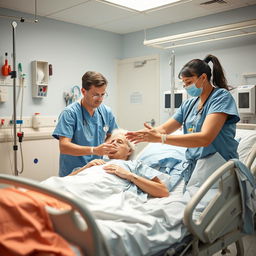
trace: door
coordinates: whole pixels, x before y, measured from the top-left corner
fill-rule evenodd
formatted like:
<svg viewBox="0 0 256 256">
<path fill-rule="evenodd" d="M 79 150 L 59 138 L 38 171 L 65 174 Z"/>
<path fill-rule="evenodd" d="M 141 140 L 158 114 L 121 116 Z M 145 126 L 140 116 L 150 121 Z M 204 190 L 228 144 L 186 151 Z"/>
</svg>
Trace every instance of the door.
<svg viewBox="0 0 256 256">
<path fill-rule="evenodd" d="M 159 65 L 159 56 L 149 56 L 145 57 L 125 59 L 118 62 L 117 85 L 118 99 L 117 104 L 118 108 L 117 113 L 117 120 L 119 127 L 129 130 L 138 130 L 144 128 L 143 123 L 147 122 L 151 125 L 159 126 L 160 114 L 160 107 L 159 98 L 160 88 Z"/>
<path fill-rule="evenodd" d="M 117 83 L 118 99 L 117 103 L 118 105 L 117 118 L 119 127 L 130 130 L 135 130 L 142 129 L 144 121 L 152 124 L 159 125 L 160 114 L 159 113 L 160 108 L 159 99 L 159 59 L 158 55 L 157 56 L 149 57 L 120 60 L 118 66 L 118 76 Z"/>
</svg>

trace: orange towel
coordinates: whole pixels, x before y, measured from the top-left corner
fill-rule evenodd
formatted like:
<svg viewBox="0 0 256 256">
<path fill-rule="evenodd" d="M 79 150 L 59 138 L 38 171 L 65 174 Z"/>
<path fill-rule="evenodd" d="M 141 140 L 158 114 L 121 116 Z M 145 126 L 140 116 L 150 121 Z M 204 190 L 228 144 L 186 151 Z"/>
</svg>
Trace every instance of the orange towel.
<svg viewBox="0 0 256 256">
<path fill-rule="evenodd" d="M 0 255 L 7 256 L 39 255 L 42 253 L 49 253 L 49 255 L 60 256 L 76 256 L 67 243 L 61 236 L 54 232 L 50 219 L 45 209 L 46 204 L 47 205 L 58 208 L 68 208 L 69 206 L 51 197 L 32 191 L 23 191 L 13 188 L 6 188 L 0 190 Z"/>
</svg>

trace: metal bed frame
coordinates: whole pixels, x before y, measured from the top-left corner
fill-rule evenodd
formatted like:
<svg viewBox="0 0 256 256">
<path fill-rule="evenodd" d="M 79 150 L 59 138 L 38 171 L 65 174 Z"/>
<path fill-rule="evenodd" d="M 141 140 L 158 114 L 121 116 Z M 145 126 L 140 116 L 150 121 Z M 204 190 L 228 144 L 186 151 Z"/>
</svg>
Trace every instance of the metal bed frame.
<svg viewBox="0 0 256 256">
<path fill-rule="evenodd" d="M 47 188 L 42 185 L 38 182 L 26 178 L 8 175 L 6 174 L 0 174 L 0 183 L 28 189 L 48 195 L 53 197 L 71 206 L 71 210 L 53 210 L 53 208 L 47 207 L 47 211 L 50 216 L 55 231 L 68 241 L 79 247 L 84 255 L 93 256 L 108 256 L 109 252 L 107 246 L 103 237 L 93 217 L 90 212 L 84 204 L 83 201 L 67 193 L 61 192 L 48 187 Z M 77 214 L 77 211 L 84 221 L 83 223 Z"/>
<path fill-rule="evenodd" d="M 237 250 L 237 255 L 244 256 L 244 249 L 242 241 L 242 237 L 245 235 L 242 231 L 242 206 L 240 190 L 236 174 L 234 161 L 230 160 L 214 172 L 203 184 L 188 204 L 185 209 L 183 221 L 188 230 L 191 235 L 191 240 L 179 255 L 208 256 L 226 248 L 235 241 Z M 93 217 L 90 212 L 80 199 L 63 192 L 59 192 L 53 189 L 46 188 L 39 183 L 30 179 L 3 174 L 0 174 L 0 183 L 26 188 L 52 196 L 70 205 L 72 210 L 57 210 L 47 207 L 47 210 L 53 223 L 54 230 L 62 236 L 68 241 L 80 247 L 84 255 L 95 256 L 106 256 L 110 255 L 107 245 Z M 207 192 L 217 181 L 219 183 L 218 192 L 205 209 L 198 220 L 193 220 L 193 212 L 198 204 Z M 256 175 L 256 166 L 252 167 L 253 163 L 256 158 L 256 144 L 249 155 L 245 164 L 250 169 L 255 177 Z M 171 255 L 170 250 L 166 250 L 162 255 Z M 85 221 L 83 223 L 77 215 L 77 211 Z"/>
<path fill-rule="evenodd" d="M 192 236 L 190 255 L 196 256 L 212 255 L 217 252 L 225 249 L 234 242 L 236 245 L 237 255 L 242 256 L 244 255 L 244 248 L 242 238 L 245 235 L 242 230 L 243 219 L 242 216 L 242 203 L 240 189 L 237 176 L 235 171 L 236 167 L 234 161 L 230 160 L 214 172 L 204 183 L 188 204 L 185 209 L 183 221 Z M 206 193 L 218 180 L 219 182 L 218 192 L 205 209 L 198 220 L 192 220 L 193 213 L 196 207 Z M 249 154 L 245 164 L 251 171 L 254 177 L 256 177 L 256 165 L 252 167 L 252 165 L 256 158 L 256 144 Z M 186 248 L 181 256 L 185 253 L 188 248 Z"/>
</svg>

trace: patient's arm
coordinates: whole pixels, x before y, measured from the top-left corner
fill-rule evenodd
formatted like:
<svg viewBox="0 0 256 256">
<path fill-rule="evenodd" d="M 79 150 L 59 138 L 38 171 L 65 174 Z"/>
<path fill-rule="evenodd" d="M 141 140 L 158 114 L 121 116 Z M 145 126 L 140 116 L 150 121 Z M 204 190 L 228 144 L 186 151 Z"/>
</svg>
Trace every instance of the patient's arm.
<svg viewBox="0 0 256 256">
<path fill-rule="evenodd" d="M 69 174 L 69 176 L 75 175 L 80 172 L 84 170 L 93 166 L 100 165 L 102 165 L 106 163 L 104 160 L 100 159 L 95 159 L 91 161 L 84 166 L 76 170 Z"/>
<path fill-rule="evenodd" d="M 107 173 L 114 174 L 124 179 L 128 180 L 132 182 L 145 192 L 154 197 L 166 197 L 170 194 L 166 186 L 156 177 L 151 180 L 142 177 L 130 172 L 119 166 L 114 164 L 110 164 L 103 167 L 103 168 Z"/>
</svg>

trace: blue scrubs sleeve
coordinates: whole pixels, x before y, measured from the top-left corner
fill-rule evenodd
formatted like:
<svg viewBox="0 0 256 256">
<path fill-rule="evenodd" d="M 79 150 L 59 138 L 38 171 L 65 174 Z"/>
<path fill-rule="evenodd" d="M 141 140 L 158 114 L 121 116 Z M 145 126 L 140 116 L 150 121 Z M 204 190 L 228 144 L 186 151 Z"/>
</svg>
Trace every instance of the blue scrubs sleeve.
<svg viewBox="0 0 256 256">
<path fill-rule="evenodd" d="M 224 113 L 228 114 L 228 118 L 226 122 L 226 124 L 230 124 L 239 122 L 240 119 L 239 116 L 236 104 L 234 99 L 230 93 L 230 92 L 225 89 L 218 89 L 215 93 L 213 98 L 212 96 L 211 104 L 209 104 L 209 108 L 207 112 L 207 114 L 216 113 Z"/>
<path fill-rule="evenodd" d="M 57 125 L 52 135 L 54 137 L 58 140 L 60 136 L 71 138 L 72 138 L 74 133 L 76 123 L 77 123 L 76 117 L 67 109 L 65 109 L 59 116 Z"/>
<path fill-rule="evenodd" d="M 172 117 L 174 119 L 181 124 L 182 124 L 183 120 L 183 119 L 182 104 L 176 111 Z"/>
</svg>

